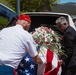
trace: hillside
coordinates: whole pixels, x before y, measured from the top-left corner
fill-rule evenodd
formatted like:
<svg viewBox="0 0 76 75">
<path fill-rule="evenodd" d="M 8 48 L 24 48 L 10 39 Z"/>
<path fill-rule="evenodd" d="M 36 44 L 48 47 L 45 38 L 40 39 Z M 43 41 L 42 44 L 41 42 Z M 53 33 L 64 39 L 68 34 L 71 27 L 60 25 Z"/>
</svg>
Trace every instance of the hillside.
<svg viewBox="0 0 76 75">
<path fill-rule="evenodd" d="M 71 15 L 76 15 L 76 3 L 70 2 L 69 3 L 65 3 L 59 4 L 55 6 L 52 8 L 52 12 L 56 12 L 67 13 Z"/>
</svg>

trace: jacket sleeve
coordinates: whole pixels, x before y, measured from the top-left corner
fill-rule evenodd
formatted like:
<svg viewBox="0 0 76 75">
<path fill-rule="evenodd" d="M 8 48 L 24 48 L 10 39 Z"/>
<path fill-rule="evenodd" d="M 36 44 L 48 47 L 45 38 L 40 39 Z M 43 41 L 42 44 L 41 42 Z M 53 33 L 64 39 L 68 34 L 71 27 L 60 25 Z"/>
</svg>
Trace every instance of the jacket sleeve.
<svg viewBox="0 0 76 75">
<path fill-rule="evenodd" d="M 65 54 L 69 57 L 70 55 L 70 58 L 72 54 L 74 49 L 74 34 L 71 32 L 67 32 L 65 36 L 64 37 L 64 44 Z"/>
</svg>

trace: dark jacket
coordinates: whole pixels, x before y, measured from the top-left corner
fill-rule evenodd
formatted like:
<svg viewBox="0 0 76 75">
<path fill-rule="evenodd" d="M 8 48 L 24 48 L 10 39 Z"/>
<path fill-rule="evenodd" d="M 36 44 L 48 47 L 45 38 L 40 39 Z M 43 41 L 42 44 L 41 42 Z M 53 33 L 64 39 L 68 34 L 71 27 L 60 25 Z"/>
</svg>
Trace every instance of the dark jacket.
<svg viewBox="0 0 76 75">
<path fill-rule="evenodd" d="M 76 47 L 75 49 L 76 45 L 76 32 L 72 27 L 68 26 L 65 30 L 64 33 L 64 37 L 63 41 L 65 53 L 68 57 L 66 57 L 63 59 L 65 63 L 66 66 L 68 67 L 75 66 L 76 64 Z"/>
</svg>

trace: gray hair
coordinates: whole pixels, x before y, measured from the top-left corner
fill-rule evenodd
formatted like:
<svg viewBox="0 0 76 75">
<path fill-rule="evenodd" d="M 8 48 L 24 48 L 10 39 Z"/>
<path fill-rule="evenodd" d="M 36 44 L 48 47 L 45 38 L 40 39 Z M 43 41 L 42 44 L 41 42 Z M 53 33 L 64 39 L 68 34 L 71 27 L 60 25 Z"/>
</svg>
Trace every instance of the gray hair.
<svg viewBox="0 0 76 75">
<path fill-rule="evenodd" d="M 65 23 L 68 24 L 68 23 L 65 17 L 62 16 L 58 18 L 55 23 L 58 24 L 58 23 L 61 24 Z"/>
</svg>

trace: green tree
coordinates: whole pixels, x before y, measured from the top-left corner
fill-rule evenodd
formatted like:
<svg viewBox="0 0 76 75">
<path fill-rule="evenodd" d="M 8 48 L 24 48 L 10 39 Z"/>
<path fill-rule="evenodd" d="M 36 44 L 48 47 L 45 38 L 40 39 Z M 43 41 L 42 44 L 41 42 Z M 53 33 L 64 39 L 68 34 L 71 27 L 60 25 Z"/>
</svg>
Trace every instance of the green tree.
<svg viewBox="0 0 76 75">
<path fill-rule="evenodd" d="M 56 5 L 59 0 L 20 0 L 20 9 L 22 10 L 19 10 L 23 13 L 24 12 L 37 12 L 40 11 L 38 12 L 42 11 L 40 12 L 45 11 L 51 11 L 52 10 L 52 6 Z M 15 11 L 16 11 L 16 6 L 17 0 L 0 0 L 0 3 L 2 3 Z M 7 26 L 8 22 L 8 20 L 0 16 L 0 29 L 1 29 Z"/>
<path fill-rule="evenodd" d="M 16 9 L 7 1 L 5 0 L 0 0 L 0 4 L 1 3 L 5 5 L 14 10 Z"/>
<path fill-rule="evenodd" d="M 0 16 L 0 30 L 4 28 L 8 25 L 9 22 L 7 18 Z"/>
<path fill-rule="evenodd" d="M 53 7 L 56 3 L 57 5 L 57 2 L 60 0 L 20 0 L 20 6 L 21 12 L 31 12 L 40 11 L 38 12 L 43 11 L 51 11 L 52 9 L 52 5 Z M 13 6 L 15 11 L 16 11 L 16 1 L 18 0 L 8 0 L 9 3 Z"/>
</svg>

